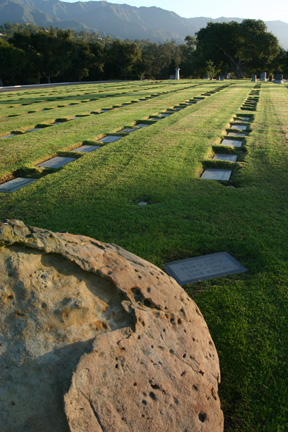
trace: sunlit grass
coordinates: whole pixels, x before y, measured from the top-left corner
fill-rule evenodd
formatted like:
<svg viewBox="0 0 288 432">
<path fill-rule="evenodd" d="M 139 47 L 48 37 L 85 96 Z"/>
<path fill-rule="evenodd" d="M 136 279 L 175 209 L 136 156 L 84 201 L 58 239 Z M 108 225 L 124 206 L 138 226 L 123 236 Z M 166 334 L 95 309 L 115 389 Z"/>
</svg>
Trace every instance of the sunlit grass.
<svg viewBox="0 0 288 432">
<path fill-rule="evenodd" d="M 148 127 L 132 133 L 115 142 L 82 157 L 55 173 L 45 176 L 30 186 L 11 194 L 0 194 L 0 218 L 21 218 L 26 224 L 91 236 L 102 241 L 115 243 L 163 268 L 165 262 L 226 250 L 248 268 L 248 272 L 195 283 L 185 287 L 190 296 L 197 302 L 207 322 L 219 353 L 222 375 L 220 395 L 225 416 L 225 432 L 284 432 L 288 430 L 287 389 L 288 344 L 287 243 L 288 219 L 287 196 L 288 174 L 286 167 L 288 147 L 288 91 L 285 87 L 267 83 L 262 83 L 257 110 L 253 113 L 253 122 L 239 161 L 233 169 L 232 183 L 237 188 L 230 188 L 219 183 L 200 179 L 204 161 L 211 160 L 214 146 L 220 146 L 220 142 L 236 113 L 246 113 L 239 108 L 247 98 L 255 83 L 242 81 L 233 85 Z M 199 95 L 221 84 L 202 82 L 199 87 L 183 90 L 93 117 L 86 117 L 41 131 L 0 142 L 1 154 L 0 168 L 3 175 L 12 172 L 17 168 L 34 166 L 35 162 L 62 150 L 68 150 L 84 140 L 91 140 L 133 124 L 137 120 L 144 120 L 189 98 Z M 134 82 L 131 97 L 135 99 L 140 90 Z M 55 118 L 67 116 L 65 109 L 58 109 Z M 43 122 L 53 118 L 50 111 L 41 118 Z M 78 113 L 85 113 L 87 104 L 83 104 Z M 148 206 L 137 206 L 140 201 L 148 202 Z M 112 98 L 105 100 L 105 107 L 111 103 Z"/>
</svg>

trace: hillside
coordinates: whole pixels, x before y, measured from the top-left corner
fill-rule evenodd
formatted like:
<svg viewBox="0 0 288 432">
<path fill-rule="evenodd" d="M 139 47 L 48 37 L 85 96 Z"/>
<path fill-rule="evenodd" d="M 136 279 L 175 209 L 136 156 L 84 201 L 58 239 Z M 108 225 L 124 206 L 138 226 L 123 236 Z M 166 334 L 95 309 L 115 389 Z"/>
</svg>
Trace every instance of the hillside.
<svg viewBox="0 0 288 432">
<path fill-rule="evenodd" d="M 183 18 L 175 13 L 156 7 L 135 7 L 100 1 L 70 3 L 57 0 L 0 0 L 0 25 L 6 22 L 17 23 L 31 23 L 35 25 L 47 27 L 53 26 L 65 29 L 70 28 L 78 31 L 85 30 L 97 31 L 104 36 L 109 34 L 112 38 L 129 39 L 148 39 L 152 42 L 160 42 L 173 39 L 181 43 L 188 34 L 193 35 L 201 28 L 205 27 L 208 22 L 221 22 L 234 20 L 240 22 L 241 18 L 224 18 L 212 19 L 207 17 Z M 269 21 L 265 23 L 268 29 L 277 37 L 284 48 L 288 50 L 288 23 L 280 21 Z"/>
</svg>

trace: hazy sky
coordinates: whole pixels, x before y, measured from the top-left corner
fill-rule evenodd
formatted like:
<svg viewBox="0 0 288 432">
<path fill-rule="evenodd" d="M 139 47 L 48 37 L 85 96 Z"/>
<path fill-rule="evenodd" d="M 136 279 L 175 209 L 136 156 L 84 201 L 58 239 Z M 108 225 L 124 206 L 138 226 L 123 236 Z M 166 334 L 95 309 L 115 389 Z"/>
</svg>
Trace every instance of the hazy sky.
<svg viewBox="0 0 288 432">
<path fill-rule="evenodd" d="M 270 0 L 185 0 L 113 0 L 109 0 L 110 3 L 126 4 L 137 7 L 144 6 L 156 6 L 168 10 L 173 11 L 182 17 L 190 18 L 202 16 L 212 18 L 218 18 L 222 16 L 227 17 L 233 17 L 246 18 L 261 19 L 265 21 L 280 20 L 288 22 L 288 4 L 287 0 L 276 0 L 275 3 Z M 63 1 L 73 2 L 78 0 L 65 0 Z"/>
</svg>

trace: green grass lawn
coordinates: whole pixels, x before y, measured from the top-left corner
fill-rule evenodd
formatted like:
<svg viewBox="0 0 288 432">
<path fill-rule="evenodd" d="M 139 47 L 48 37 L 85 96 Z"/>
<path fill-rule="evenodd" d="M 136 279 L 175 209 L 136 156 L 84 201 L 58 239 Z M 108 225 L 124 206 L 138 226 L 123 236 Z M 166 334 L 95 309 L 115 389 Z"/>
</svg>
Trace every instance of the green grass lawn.
<svg viewBox="0 0 288 432">
<path fill-rule="evenodd" d="M 158 84 L 150 90 L 147 83 L 116 83 L 48 89 L 21 91 L 0 98 L 0 118 L 11 112 L 22 115 L 8 121 L 14 130 L 72 115 L 90 113 L 95 107 L 104 108 L 162 91 L 167 92 L 153 99 L 119 108 L 97 116 L 89 116 L 31 133 L 0 141 L 0 179 L 11 177 L 16 169 L 23 169 L 33 175 L 36 162 L 47 159 L 59 151 L 67 151 L 86 140 L 92 140 L 148 118 L 192 98 L 227 84 L 231 85 L 176 113 L 82 157 L 53 174 L 44 176 L 31 185 L 11 194 L 0 193 L 0 218 L 18 218 L 28 224 L 49 229 L 87 235 L 102 241 L 115 243 L 163 268 L 166 262 L 223 251 L 227 251 L 247 268 L 247 272 L 190 284 L 184 288 L 198 304 L 207 322 L 219 354 L 222 376 L 220 395 L 225 418 L 225 432 L 286 432 L 288 428 L 288 293 L 288 248 L 287 243 L 288 221 L 288 173 L 286 166 L 288 147 L 288 88 L 267 82 L 261 85 L 256 112 L 240 110 L 256 83 L 248 82 L 169 81 Z M 212 161 L 214 151 L 220 144 L 236 114 L 252 115 L 251 132 L 237 152 L 239 161 L 235 163 Z M 66 96 L 68 101 L 88 100 L 97 94 L 106 96 L 94 102 L 81 103 L 72 107 L 58 107 L 47 112 L 24 114 L 35 105 L 41 110 L 54 95 Z M 222 183 L 199 178 L 206 164 L 229 167 L 233 170 L 231 181 Z M 32 101 L 46 99 L 41 103 L 28 106 L 16 105 L 20 97 Z M 148 206 L 137 206 L 140 201 L 148 201 Z"/>
</svg>

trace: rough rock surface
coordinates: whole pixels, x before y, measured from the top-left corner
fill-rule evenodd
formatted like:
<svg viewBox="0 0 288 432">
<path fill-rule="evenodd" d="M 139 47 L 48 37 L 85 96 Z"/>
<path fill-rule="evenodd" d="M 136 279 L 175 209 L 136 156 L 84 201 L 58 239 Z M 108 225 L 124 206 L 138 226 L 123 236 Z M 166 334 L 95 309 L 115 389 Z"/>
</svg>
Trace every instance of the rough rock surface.
<svg viewBox="0 0 288 432">
<path fill-rule="evenodd" d="M 49 231 L 26 226 L 21 221 L 8 221 L 0 224 L 0 404 L 0 432 L 105 432 L 201 432 L 223 432 L 223 416 L 218 395 L 220 375 L 217 352 L 204 319 L 196 305 L 175 281 L 153 265 L 114 245 L 104 244 L 87 237 Z"/>
</svg>

